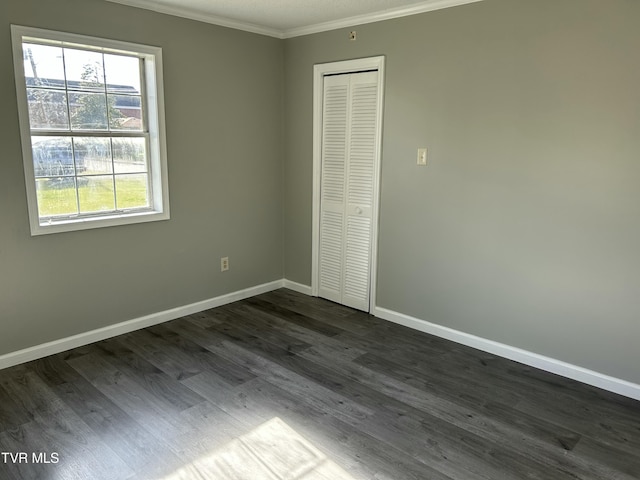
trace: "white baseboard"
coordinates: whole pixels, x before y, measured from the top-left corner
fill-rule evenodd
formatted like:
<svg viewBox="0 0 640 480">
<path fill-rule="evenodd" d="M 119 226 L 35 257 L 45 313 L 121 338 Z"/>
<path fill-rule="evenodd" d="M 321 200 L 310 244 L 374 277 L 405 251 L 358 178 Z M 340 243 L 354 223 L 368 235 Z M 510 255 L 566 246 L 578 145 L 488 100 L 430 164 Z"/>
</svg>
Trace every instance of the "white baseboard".
<svg viewBox="0 0 640 480">
<path fill-rule="evenodd" d="M 0 356 L 0 369 L 6 368 L 23 363 L 116 336 L 179 318 L 183 316 L 192 314 L 264 293 L 283 287 L 284 280 L 275 281 L 179 307 L 152 314 L 80 334 L 46 343 Z"/>
<path fill-rule="evenodd" d="M 640 385 L 633 383 L 538 354 L 456 330 L 380 307 L 375 307 L 372 314 L 383 319 L 525 364 L 635 399 L 640 400 Z M 9 367 L 123 334 L 244 299 L 284 287 L 311 296 L 311 287 L 285 279 L 282 279 L 179 307 L 152 314 L 91 331 L 28 348 L 0 356 L 0 370 Z"/>
<path fill-rule="evenodd" d="M 290 280 L 284 279 L 283 282 L 283 287 L 310 296 L 312 292 L 311 286 L 304 285 Z"/>
<path fill-rule="evenodd" d="M 380 307 L 376 307 L 372 314 L 383 319 L 471 347 L 525 364 L 537 368 L 613 392 L 633 399 L 640 400 L 640 385 L 633 383 L 548 357 L 446 327 Z"/>
</svg>

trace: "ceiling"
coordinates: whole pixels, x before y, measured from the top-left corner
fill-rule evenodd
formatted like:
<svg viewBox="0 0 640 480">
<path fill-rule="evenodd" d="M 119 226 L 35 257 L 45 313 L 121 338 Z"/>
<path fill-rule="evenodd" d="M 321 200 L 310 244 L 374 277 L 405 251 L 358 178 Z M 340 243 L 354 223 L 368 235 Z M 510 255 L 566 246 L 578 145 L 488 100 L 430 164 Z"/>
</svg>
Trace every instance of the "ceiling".
<svg viewBox="0 0 640 480">
<path fill-rule="evenodd" d="M 482 0 L 107 0 L 114 2 L 201 21 L 281 38 L 286 38 L 362 24 L 470 3 Z"/>
</svg>

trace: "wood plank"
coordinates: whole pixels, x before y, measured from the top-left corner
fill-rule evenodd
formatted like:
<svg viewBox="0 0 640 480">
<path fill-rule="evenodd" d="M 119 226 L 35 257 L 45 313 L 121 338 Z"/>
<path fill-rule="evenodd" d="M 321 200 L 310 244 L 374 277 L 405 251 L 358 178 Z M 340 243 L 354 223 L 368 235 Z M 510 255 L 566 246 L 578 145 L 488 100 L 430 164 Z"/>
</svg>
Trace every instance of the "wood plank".
<svg viewBox="0 0 640 480">
<path fill-rule="evenodd" d="M 280 418 L 352 476 L 364 479 L 378 478 L 403 480 L 408 479 L 421 480 L 427 478 L 435 480 L 445 480 L 449 478 L 421 464 L 402 452 L 388 446 L 348 425 L 323 410 L 319 410 L 305 397 L 277 387 L 261 378 L 257 378 L 226 393 L 224 400 L 216 393 L 217 404 L 231 415 L 256 427 L 273 418 Z M 187 380 L 190 384 L 196 380 L 195 377 Z"/>
<path fill-rule="evenodd" d="M 103 358 L 129 377 L 138 385 L 170 404 L 180 411 L 191 407 L 205 400 L 181 384 L 176 380 L 123 344 L 125 342 L 140 351 L 144 351 L 136 341 L 144 331 L 142 331 L 121 339 L 111 339 L 97 343 L 96 346 Z"/>
<path fill-rule="evenodd" d="M 206 328 L 202 329 L 182 320 L 176 320 L 157 327 L 156 332 L 161 331 L 163 335 L 157 339 L 159 347 L 151 350 L 149 359 L 153 361 L 154 351 L 161 355 L 163 348 L 172 353 L 172 358 L 194 370 L 205 371 L 212 371 L 223 377 L 232 385 L 238 385 L 256 377 L 248 371 L 232 362 L 218 356 L 205 347 L 211 344 L 220 341 L 219 337 Z M 172 370 L 169 362 L 159 366 L 179 379 L 185 378 L 179 374 L 180 368 Z M 173 347 L 163 340 L 167 339 L 171 342 L 181 345 L 181 347 Z"/>
<path fill-rule="evenodd" d="M 277 305 L 344 330 L 357 334 L 365 334 L 373 327 L 386 322 L 366 313 L 354 310 L 335 303 L 326 301 L 315 297 L 315 302 L 306 300 L 302 294 L 282 289 L 263 294 L 255 298 Z"/>
<path fill-rule="evenodd" d="M 315 347 L 302 353 L 302 356 L 334 370 L 355 382 L 361 383 L 387 396 L 381 408 L 396 410 L 404 416 L 408 413 L 393 406 L 396 400 L 425 412 L 458 427 L 498 444 L 506 442 L 509 448 L 560 471 L 570 471 L 585 478 L 618 478 L 619 473 L 605 464 L 593 464 L 586 456 L 570 452 L 582 438 L 576 433 L 514 409 L 494 402 L 488 402 L 478 407 L 469 407 L 464 404 L 457 404 L 453 395 L 443 395 L 443 391 L 420 390 L 379 372 L 370 370 L 358 364 L 338 361 L 329 355 L 324 355 Z M 374 398 L 372 394 L 361 394 L 369 398 Z"/>
<path fill-rule="evenodd" d="M 62 461 L 57 467 L 31 464 L 16 465 L 0 463 L 0 479 L 28 478 L 154 480 L 188 476 L 237 478 L 251 462 L 274 463 L 278 476 L 307 469 L 304 478 L 323 480 L 383 479 L 484 480 L 514 479 L 565 480 L 636 480 L 640 479 L 640 402 L 635 401 L 375 318 L 343 306 L 283 289 L 0 371 L 0 451 L 59 451 Z M 316 469 L 320 456 L 309 452 L 320 452 L 328 460 Z M 295 437 L 301 444 L 288 444 Z"/>
<path fill-rule="evenodd" d="M 222 345 L 232 351 L 229 355 L 250 362 L 254 361 L 244 350 L 248 346 L 262 365 L 254 372 L 269 382 L 268 373 L 284 367 L 303 378 L 308 375 L 315 383 L 334 390 L 339 387 L 342 395 L 357 401 L 365 401 L 364 405 L 376 412 L 377 421 L 373 421 L 368 417 L 340 417 L 343 421 L 380 440 L 400 447 L 420 462 L 430 465 L 437 465 L 437 470 L 454 477 L 461 476 L 471 478 L 517 478 L 517 473 L 524 468 L 534 471 L 543 470 L 547 476 L 553 475 L 557 478 L 571 478 L 562 471 L 547 467 L 543 458 L 538 462 L 509 448 L 507 444 L 498 445 L 449 423 L 422 412 L 418 412 L 406 405 L 360 386 L 341 375 L 324 370 L 318 366 L 310 367 L 303 360 L 272 346 L 260 339 L 239 333 L 235 327 L 227 326 L 224 330 L 231 340 Z M 398 426 L 396 422 L 411 422 L 411 430 L 422 430 L 420 437 L 407 441 L 404 427 Z M 467 449 L 466 464 L 462 463 L 455 453 Z M 432 445 L 445 445 L 448 455 L 442 455 Z M 429 418 L 430 429 L 424 429 L 425 417 Z M 469 445 L 474 445 L 476 449 L 471 456 L 469 452 Z M 236 347 L 232 342 L 242 342 L 242 347 Z M 488 463 L 487 458 L 496 460 Z M 331 412 L 335 417 L 337 412 Z"/>
<path fill-rule="evenodd" d="M 98 345 L 109 357 L 126 362 L 132 370 L 137 370 L 152 375 L 166 374 L 174 380 L 179 380 L 200 373 L 203 368 L 195 362 L 191 355 L 171 346 L 159 336 L 147 328 L 107 342 L 102 342 Z"/>
<path fill-rule="evenodd" d="M 344 330 L 333 326 L 305 315 L 289 310 L 283 307 L 254 297 L 244 301 L 244 303 L 250 305 L 259 310 L 279 316 L 279 317 L 303 327 L 327 336 L 333 336 L 343 332 Z"/>
<path fill-rule="evenodd" d="M 22 425 L 30 422 L 33 418 L 32 414 L 31 414 L 17 402 L 12 397 L 0 383 L 0 433 L 4 431 L 14 429 Z"/>
<path fill-rule="evenodd" d="M 290 328 L 277 328 L 272 320 L 271 325 L 265 325 L 264 320 L 270 316 L 256 309 L 242 305 L 238 306 L 228 305 L 226 309 L 241 315 L 241 321 L 212 327 L 210 330 L 217 331 L 231 325 L 239 327 L 246 331 L 250 331 L 267 341 L 271 342 L 292 353 L 299 352 L 311 347 L 311 343 L 299 339 L 298 336 L 290 335 Z M 307 330 L 311 334 L 316 332 Z M 299 328 L 299 330 L 306 330 L 306 329 Z M 328 337 L 321 336 L 324 338 L 332 338 Z M 295 328 L 295 324 L 288 324 L 294 326 Z"/>
<path fill-rule="evenodd" d="M 637 451 L 633 453 L 626 452 L 606 444 L 596 439 L 587 438 L 583 438 L 578 444 L 575 449 L 575 454 L 587 459 L 596 465 L 602 466 L 609 471 L 610 478 L 623 479 L 640 479 L 640 456 Z"/>
<path fill-rule="evenodd" d="M 205 311 L 192 314 L 182 318 L 189 322 L 203 329 L 220 323 L 225 320 L 216 318 L 215 314 L 217 310 L 214 309 Z"/>
<path fill-rule="evenodd" d="M 30 478 L 55 477 L 63 479 L 70 478 L 94 478 L 98 479 L 125 478 L 133 473 L 129 468 L 98 435 L 89 428 L 34 372 L 29 371 L 25 373 L 13 376 L 3 375 L 0 381 L 5 391 L 33 416 L 33 421 L 24 425 L 2 437 L 2 444 L 10 447 L 12 452 L 27 452 L 29 455 L 43 453 L 49 456 L 53 453 L 59 454 L 59 464 L 40 464 L 32 462 L 18 465 L 19 473 L 12 471 L 13 475 L 19 478 L 26 476 Z"/>
<path fill-rule="evenodd" d="M 78 359 L 69 360 L 69 364 L 91 383 L 99 391 L 157 438 L 166 440 L 191 431 L 189 427 L 176 419 L 181 410 L 162 397 L 150 392 L 119 370 L 97 352 Z"/>
<path fill-rule="evenodd" d="M 276 363 L 242 348 L 231 342 L 226 341 L 221 344 L 209 347 L 217 354 L 242 365 L 261 378 L 278 387 L 293 393 L 298 396 L 305 397 L 306 401 L 327 412 L 339 419 L 356 418 L 363 418 L 372 414 L 372 411 L 330 389 L 313 382 L 302 376 L 294 373 Z M 285 351 L 284 355 L 288 355 Z"/>
<path fill-rule="evenodd" d="M 508 406 L 514 406 L 521 400 L 520 392 L 512 390 L 507 391 L 495 389 L 490 383 L 482 383 L 471 377 L 466 377 L 463 382 L 452 368 L 451 373 L 443 366 L 437 366 L 427 369 L 418 369 L 372 354 L 368 353 L 354 360 L 354 362 L 374 370 L 382 371 L 386 374 L 397 378 L 406 383 L 421 389 L 430 389 L 444 392 L 455 398 L 456 402 L 464 402 L 470 405 L 482 405 L 488 398 Z"/>
<path fill-rule="evenodd" d="M 36 360 L 25 365 L 34 372 L 48 385 L 52 387 L 66 383 L 75 381 L 82 378 L 80 374 L 72 368 L 66 363 L 65 358 L 77 358 L 82 355 L 78 355 L 74 352 L 62 352 L 64 353 L 49 356 Z M 86 346 L 83 350 L 83 354 L 87 354 L 87 350 Z"/>
<path fill-rule="evenodd" d="M 154 471 L 159 473 L 168 471 L 180 465 L 180 459 L 161 441 L 152 435 L 137 422 L 83 378 L 71 383 L 66 383 L 53 387 L 54 392 L 106 443 L 110 446 L 119 457 L 136 473 Z"/>
<path fill-rule="evenodd" d="M 270 338 L 272 342 L 277 342 L 281 347 L 283 342 L 279 342 L 278 338 L 284 334 L 284 338 L 293 337 L 303 342 L 307 347 L 313 345 L 321 345 L 326 349 L 330 349 L 333 354 L 341 358 L 352 359 L 364 354 L 365 350 L 358 349 L 351 346 L 348 343 L 337 340 L 337 336 L 328 337 L 312 330 L 300 326 L 282 319 L 275 315 L 267 313 L 245 304 L 233 304 L 228 306 L 228 309 L 242 315 L 242 322 L 235 322 L 232 324 L 245 330 L 250 329 L 264 337 L 265 332 L 273 332 Z"/>
<path fill-rule="evenodd" d="M 580 435 L 574 432 L 531 416 L 526 415 L 510 407 L 494 402 L 487 402 L 480 406 L 471 407 L 464 402 L 456 403 L 454 395 L 444 393 L 440 390 L 417 388 L 383 372 L 370 369 L 354 362 L 344 362 L 336 359 L 319 347 L 315 347 L 299 354 L 304 358 L 340 373 L 352 381 L 360 383 L 396 400 L 479 435 L 496 440 L 517 435 L 526 436 L 529 441 L 534 441 L 556 448 L 560 447 L 565 450 L 572 450 L 580 439 Z"/>
</svg>

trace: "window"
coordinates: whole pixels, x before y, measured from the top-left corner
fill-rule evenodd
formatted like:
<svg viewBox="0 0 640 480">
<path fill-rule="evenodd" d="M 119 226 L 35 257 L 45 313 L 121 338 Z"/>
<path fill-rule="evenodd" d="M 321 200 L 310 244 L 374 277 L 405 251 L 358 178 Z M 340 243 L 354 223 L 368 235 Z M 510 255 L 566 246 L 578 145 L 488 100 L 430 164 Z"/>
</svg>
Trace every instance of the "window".
<svg viewBox="0 0 640 480">
<path fill-rule="evenodd" d="M 160 48 L 12 25 L 15 73 L 26 186 L 32 235 L 168 219 L 169 214 Z"/>
</svg>

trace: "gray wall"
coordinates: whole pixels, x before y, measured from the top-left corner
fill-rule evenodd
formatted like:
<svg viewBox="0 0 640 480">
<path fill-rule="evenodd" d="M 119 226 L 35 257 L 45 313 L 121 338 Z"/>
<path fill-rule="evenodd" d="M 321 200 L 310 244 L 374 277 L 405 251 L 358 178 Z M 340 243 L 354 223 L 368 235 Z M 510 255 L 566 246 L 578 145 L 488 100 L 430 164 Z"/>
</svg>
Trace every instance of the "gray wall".
<svg viewBox="0 0 640 480">
<path fill-rule="evenodd" d="M 345 29 L 283 41 L 136 9 L 98 0 L 3 0 L 0 4 L 0 100 L 0 354 L 283 278 L 311 284 L 312 67 L 315 63 L 382 54 L 388 57 L 382 175 L 378 300 L 380 306 L 639 383 L 637 340 L 640 336 L 640 122 L 639 3 L 631 0 L 493 0 L 355 28 L 359 39 L 349 43 Z M 8 25 L 12 23 L 162 46 L 164 53 L 169 179 L 172 217 L 170 221 L 34 237 L 29 233 Z M 415 167 L 416 147 L 429 146 L 429 167 Z M 231 271 L 219 273 L 219 257 L 229 255 Z"/>
<path fill-rule="evenodd" d="M 290 39 L 285 42 L 285 278 L 306 284 L 311 284 L 312 66 L 316 63 L 383 54 L 387 59 L 380 226 L 378 305 L 431 322 L 545 355 L 640 384 L 640 150 L 640 28 L 640 2 L 627 0 L 488 0 L 484 2 L 358 27 L 358 41 L 348 42 L 346 29 Z M 416 148 L 429 147 L 429 167 L 416 167 Z"/>
<path fill-rule="evenodd" d="M 282 125 L 283 44 L 280 40 L 154 13 L 97 0 L 1 0 L 0 9 L 0 159 L 0 354 L 50 341 L 282 278 Z M 171 219 L 167 221 L 34 237 L 30 237 L 19 135 L 10 36 L 11 23 L 154 45 L 163 47 Z M 231 270 L 220 274 L 220 256 L 230 256 Z"/>
</svg>

